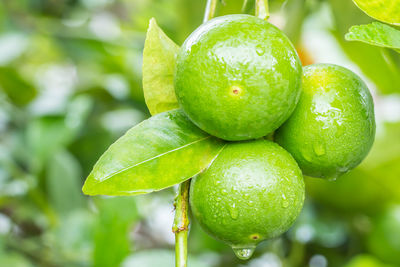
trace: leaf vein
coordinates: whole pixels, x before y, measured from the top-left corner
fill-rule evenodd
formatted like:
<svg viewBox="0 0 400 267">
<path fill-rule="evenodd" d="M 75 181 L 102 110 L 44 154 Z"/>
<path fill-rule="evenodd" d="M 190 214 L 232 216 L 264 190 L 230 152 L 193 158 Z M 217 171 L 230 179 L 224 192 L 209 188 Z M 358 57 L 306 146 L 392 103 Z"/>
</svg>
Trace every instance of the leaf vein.
<svg viewBox="0 0 400 267">
<path fill-rule="evenodd" d="M 110 174 L 103 179 L 98 182 L 103 182 L 109 179 L 114 176 L 124 172 L 135 167 L 163 156 L 173 152 L 177 151 L 194 144 L 205 140 L 209 138 L 211 138 L 211 136 L 207 136 L 189 143 L 171 150 L 165 152 L 150 158 L 142 161 L 138 163 L 131 166 L 129 166 L 118 171 Z"/>
</svg>

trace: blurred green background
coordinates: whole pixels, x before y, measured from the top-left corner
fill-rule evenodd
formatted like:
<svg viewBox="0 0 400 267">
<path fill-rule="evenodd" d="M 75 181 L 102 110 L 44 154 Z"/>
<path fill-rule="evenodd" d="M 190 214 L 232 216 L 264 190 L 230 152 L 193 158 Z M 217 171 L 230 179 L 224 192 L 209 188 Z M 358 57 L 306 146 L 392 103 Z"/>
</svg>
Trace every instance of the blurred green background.
<svg viewBox="0 0 400 267">
<path fill-rule="evenodd" d="M 0 5 L 0 266 L 124 266 L 174 266 L 172 223 L 174 188 L 139 197 L 87 197 L 82 194 L 81 187 L 92 166 L 109 145 L 131 127 L 150 116 L 144 102 L 141 84 L 141 70 L 142 52 L 147 25 L 150 18 L 155 17 L 162 28 L 179 45 L 201 23 L 206 0 L 1 0 Z M 333 183 L 307 177 L 307 199 L 301 217 L 285 236 L 261 244 L 252 259 L 246 262 L 237 260 L 229 247 L 210 238 L 193 221 L 189 243 L 189 266 L 212 266 L 293 267 L 300 266 L 323 267 L 330 266 L 367 267 L 400 266 L 400 55 L 392 51 L 355 42 L 345 42 L 343 36 L 351 25 L 372 22 L 349 0 L 270 0 L 271 22 L 285 31 L 296 46 L 305 65 L 318 62 L 335 63 L 349 68 L 363 77 L 374 95 L 377 124 L 376 142 L 366 160 L 357 168 Z M 218 11 L 218 15 L 241 12 L 242 0 L 224 0 Z"/>
</svg>

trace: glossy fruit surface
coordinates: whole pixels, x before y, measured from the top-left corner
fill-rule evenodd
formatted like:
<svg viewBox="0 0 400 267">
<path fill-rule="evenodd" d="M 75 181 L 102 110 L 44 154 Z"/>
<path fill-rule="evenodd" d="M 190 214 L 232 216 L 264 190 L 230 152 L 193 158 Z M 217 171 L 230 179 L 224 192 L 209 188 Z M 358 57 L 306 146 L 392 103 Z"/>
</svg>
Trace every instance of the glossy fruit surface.
<svg viewBox="0 0 400 267">
<path fill-rule="evenodd" d="M 294 109 L 299 97 L 300 92 L 302 67 L 296 51 L 289 40 L 279 29 L 265 21 L 250 15 L 228 15 L 213 19 L 202 25 L 190 35 L 181 48 L 177 60 L 175 79 L 175 91 L 180 105 L 195 124 L 210 134 L 226 140 L 244 140 L 262 137 L 275 130 L 287 119 Z"/>
<path fill-rule="evenodd" d="M 303 91 L 296 109 L 291 116 L 275 134 L 275 140 L 293 155 L 304 174 L 315 177 L 335 178 L 358 165 L 365 157 L 373 144 L 375 133 L 375 124 L 373 100 L 366 85 L 356 74 L 345 68 L 336 65 L 326 64 L 317 64 L 304 67 L 303 82 Z"/>
<path fill-rule="evenodd" d="M 373 215 L 385 208 L 390 202 L 400 203 L 400 153 L 399 155 L 400 147 L 400 122 L 395 123 L 382 123 L 380 126 L 380 133 L 376 138 L 373 146 L 368 155 L 359 166 L 336 181 L 332 183 L 323 179 L 318 179 L 305 177 L 307 196 L 320 205 L 324 205 L 323 209 L 332 209 L 341 214 L 346 213 L 352 214 L 356 213 L 360 213 Z"/>
<path fill-rule="evenodd" d="M 193 214 L 204 230 L 212 236 L 230 245 L 239 257 L 244 258 L 245 253 L 249 256 L 259 242 L 279 235 L 288 230 L 299 214 L 302 208 L 305 194 L 303 177 L 297 164 L 288 152 L 275 143 L 265 140 L 229 143 L 205 172 L 192 179 L 190 191 L 190 202 Z"/>
</svg>

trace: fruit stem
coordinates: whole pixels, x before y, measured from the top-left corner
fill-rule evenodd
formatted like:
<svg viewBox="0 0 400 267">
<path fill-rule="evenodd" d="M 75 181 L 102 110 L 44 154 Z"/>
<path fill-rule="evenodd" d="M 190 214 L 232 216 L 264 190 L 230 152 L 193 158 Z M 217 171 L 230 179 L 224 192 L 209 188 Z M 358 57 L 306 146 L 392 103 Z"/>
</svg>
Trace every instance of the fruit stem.
<svg viewBox="0 0 400 267">
<path fill-rule="evenodd" d="M 262 19 L 267 20 L 269 17 L 269 11 L 268 0 L 256 0 L 255 13 L 256 16 Z"/>
<path fill-rule="evenodd" d="M 175 215 L 172 230 L 175 235 L 175 267 L 187 267 L 187 244 L 189 225 L 190 223 L 188 215 L 189 201 L 189 197 L 190 179 L 180 184 L 175 199 L 174 203 L 175 211 Z M 203 23 L 204 23 L 213 18 L 215 14 L 216 7 L 219 0 L 207 0 L 207 3 L 204 16 Z"/>
<path fill-rule="evenodd" d="M 190 179 L 180 184 L 176 195 L 174 204 L 175 208 L 175 214 L 174 221 L 172 229 L 175 235 L 175 267 L 187 267 L 187 241 L 189 225 L 190 223 L 188 215 L 189 201 L 189 195 Z"/>
<path fill-rule="evenodd" d="M 204 23 L 213 18 L 215 14 L 217 4 L 219 0 L 207 0 L 207 3 L 204 16 L 203 23 Z"/>
</svg>

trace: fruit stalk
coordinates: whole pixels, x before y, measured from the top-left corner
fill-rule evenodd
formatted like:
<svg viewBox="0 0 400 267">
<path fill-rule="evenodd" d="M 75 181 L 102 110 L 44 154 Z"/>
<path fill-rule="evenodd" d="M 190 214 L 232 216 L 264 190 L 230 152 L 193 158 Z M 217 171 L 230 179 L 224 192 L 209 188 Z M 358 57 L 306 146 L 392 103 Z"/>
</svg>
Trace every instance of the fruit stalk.
<svg viewBox="0 0 400 267">
<path fill-rule="evenodd" d="M 204 16 L 203 23 L 204 23 L 213 18 L 215 14 L 216 8 L 218 1 L 219 0 L 207 0 L 207 3 Z"/>
<path fill-rule="evenodd" d="M 175 214 L 174 221 L 172 229 L 175 235 L 175 267 L 187 267 L 187 247 L 188 231 L 190 222 L 188 215 L 189 201 L 189 197 L 190 179 L 180 184 L 176 195 L 174 204 L 175 210 Z M 217 4 L 219 0 L 207 0 L 207 3 L 204 16 L 203 24 L 214 17 Z"/>
<path fill-rule="evenodd" d="M 174 221 L 172 229 L 175 235 L 175 267 L 187 267 L 187 244 L 188 230 L 190 222 L 188 217 L 189 199 L 189 194 L 190 180 L 187 180 L 179 185 L 178 191 L 175 200 L 174 204 L 175 208 L 175 214 Z"/>
<path fill-rule="evenodd" d="M 260 18 L 266 20 L 269 18 L 269 13 L 268 0 L 256 0 L 255 15 Z"/>
</svg>

